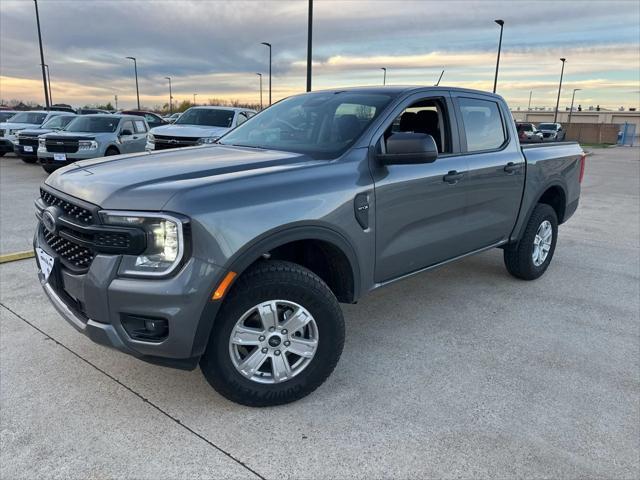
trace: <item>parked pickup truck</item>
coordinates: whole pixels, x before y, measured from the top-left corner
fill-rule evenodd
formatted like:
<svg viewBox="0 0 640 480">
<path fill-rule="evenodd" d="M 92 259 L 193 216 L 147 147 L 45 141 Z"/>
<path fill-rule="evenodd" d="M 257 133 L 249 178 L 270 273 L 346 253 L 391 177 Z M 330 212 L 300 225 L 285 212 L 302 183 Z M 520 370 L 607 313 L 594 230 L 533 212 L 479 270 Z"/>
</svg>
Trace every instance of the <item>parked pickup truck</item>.
<svg viewBox="0 0 640 480">
<path fill-rule="evenodd" d="M 76 114 L 63 112 L 59 115 L 51 117 L 38 128 L 34 129 L 26 129 L 19 131 L 16 137 L 14 147 L 14 153 L 22 159 L 26 163 L 34 163 L 38 161 L 37 154 L 39 143 L 39 136 L 44 134 L 63 130 L 69 123 L 77 117 Z"/>
<path fill-rule="evenodd" d="M 65 112 L 53 111 L 25 111 L 14 114 L 8 121 L 0 123 L 0 156 L 4 156 L 7 153 L 13 152 L 16 140 L 16 135 L 21 131 L 25 129 L 30 129 L 39 128 L 41 125 L 55 116 L 63 114 Z"/>
<path fill-rule="evenodd" d="M 522 147 L 508 107 L 500 96 L 476 91 L 441 87 L 379 87 L 316 92 L 290 97 L 265 110 L 220 139 L 219 144 L 79 162 L 55 172 L 43 183 L 36 205 L 39 223 L 34 242 L 41 284 L 53 304 L 68 322 L 93 340 L 151 362 L 188 369 L 200 366 L 208 382 L 225 397 L 248 406 L 276 405 L 302 398 L 323 383 L 337 364 L 345 339 L 344 321 L 338 302 L 354 303 L 367 292 L 471 254 L 502 247 L 507 271 L 517 278 L 532 281 L 547 271 L 554 254 L 560 225 L 571 217 L 577 208 L 586 157 L 576 142 Z"/>
<path fill-rule="evenodd" d="M 151 151 L 198 145 L 214 144 L 222 135 L 241 124 L 257 112 L 249 109 L 229 107 L 209 106 L 202 107 L 192 107 L 179 116 L 177 120 L 171 124 L 156 127 L 151 129 L 147 137 L 146 150 Z"/>
</svg>

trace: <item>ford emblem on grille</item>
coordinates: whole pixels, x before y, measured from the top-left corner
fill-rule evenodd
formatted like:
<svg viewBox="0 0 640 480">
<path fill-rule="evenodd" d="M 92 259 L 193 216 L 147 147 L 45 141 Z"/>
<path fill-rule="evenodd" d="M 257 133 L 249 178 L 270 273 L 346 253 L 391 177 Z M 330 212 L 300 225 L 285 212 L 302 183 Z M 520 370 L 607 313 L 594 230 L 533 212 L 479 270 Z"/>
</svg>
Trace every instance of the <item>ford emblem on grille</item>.
<svg viewBox="0 0 640 480">
<path fill-rule="evenodd" d="M 58 218 L 60 214 L 60 209 L 54 206 L 50 206 L 45 209 L 42 214 L 42 222 L 45 227 L 49 232 L 53 233 L 57 233 L 58 225 Z"/>
<path fill-rule="evenodd" d="M 179 142 L 175 139 L 170 139 L 168 143 L 172 144 L 176 144 Z"/>
<path fill-rule="evenodd" d="M 64 145 L 64 142 L 62 141 L 57 141 L 56 144 L 59 145 Z"/>
</svg>

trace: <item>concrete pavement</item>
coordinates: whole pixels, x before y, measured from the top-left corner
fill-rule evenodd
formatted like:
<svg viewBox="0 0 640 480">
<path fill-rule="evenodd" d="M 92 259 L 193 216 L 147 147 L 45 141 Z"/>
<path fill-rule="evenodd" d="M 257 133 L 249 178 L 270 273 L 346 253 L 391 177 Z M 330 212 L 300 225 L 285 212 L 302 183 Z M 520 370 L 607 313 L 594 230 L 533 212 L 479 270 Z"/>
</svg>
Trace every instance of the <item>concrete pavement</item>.
<svg viewBox="0 0 640 480">
<path fill-rule="evenodd" d="M 507 275 L 497 249 L 381 289 L 354 306 L 344 306 L 348 334 L 343 355 L 333 376 L 311 396 L 289 406 L 253 410 L 229 402 L 210 389 L 198 371 L 185 372 L 149 365 L 96 345 L 74 331 L 53 311 L 36 281 L 34 260 L 0 265 L 0 420 L 1 426 L 0 477 L 5 478 L 362 478 L 511 478 L 515 477 L 628 478 L 640 477 L 640 221 L 640 149 L 597 149 L 588 161 L 581 205 L 574 218 L 562 227 L 554 261 L 545 276 L 536 282 L 520 282 Z M 4 164 L 18 159 L 2 158 L 2 213 L 8 202 L 29 208 L 20 215 L 1 216 L 2 248 L 30 244 L 29 225 L 33 223 L 32 202 L 37 193 L 36 174 L 29 166 Z"/>
</svg>

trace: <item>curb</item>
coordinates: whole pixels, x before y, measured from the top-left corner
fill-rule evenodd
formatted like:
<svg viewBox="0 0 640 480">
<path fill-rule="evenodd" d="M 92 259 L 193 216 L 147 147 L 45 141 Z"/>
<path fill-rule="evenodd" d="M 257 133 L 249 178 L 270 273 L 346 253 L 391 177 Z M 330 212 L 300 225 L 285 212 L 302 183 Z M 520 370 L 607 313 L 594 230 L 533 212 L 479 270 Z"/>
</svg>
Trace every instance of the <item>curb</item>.
<svg viewBox="0 0 640 480">
<path fill-rule="evenodd" d="M 35 257 L 35 253 L 30 250 L 28 251 L 23 251 L 0 255 L 0 264 L 8 263 L 12 262 L 31 258 Z"/>
</svg>

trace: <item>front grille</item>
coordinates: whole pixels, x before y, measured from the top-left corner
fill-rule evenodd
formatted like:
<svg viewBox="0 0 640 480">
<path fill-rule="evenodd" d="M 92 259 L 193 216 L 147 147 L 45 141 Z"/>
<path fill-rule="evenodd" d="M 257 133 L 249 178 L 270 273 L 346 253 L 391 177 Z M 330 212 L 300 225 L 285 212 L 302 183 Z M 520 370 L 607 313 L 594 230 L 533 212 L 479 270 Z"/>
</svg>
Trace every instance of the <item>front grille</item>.
<svg viewBox="0 0 640 480">
<path fill-rule="evenodd" d="M 103 247 L 129 248 L 131 243 L 130 242 L 130 236 L 126 234 L 122 233 L 114 232 L 101 232 L 93 235 L 93 242 L 96 246 Z"/>
<path fill-rule="evenodd" d="M 92 250 L 49 231 L 43 226 L 43 234 L 46 244 L 68 264 L 70 264 L 76 268 L 84 270 L 88 269 L 96 254 Z"/>
<path fill-rule="evenodd" d="M 154 142 L 155 146 L 155 150 L 160 150 L 174 148 L 197 145 L 200 137 L 179 137 L 158 135 L 154 135 L 155 139 Z"/>
<path fill-rule="evenodd" d="M 18 136 L 17 143 L 22 146 L 27 146 L 38 147 L 38 138 L 34 136 Z"/>
<path fill-rule="evenodd" d="M 56 153 L 76 153 L 78 150 L 78 140 L 68 140 L 50 139 L 46 139 L 45 145 L 47 152 Z"/>
<path fill-rule="evenodd" d="M 47 206 L 59 206 L 64 212 L 65 217 L 86 224 L 92 223 L 94 219 L 92 212 L 89 210 L 69 202 L 53 194 L 48 192 L 41 188 L 40 190 L 41 198 Z"/>
</svg>

